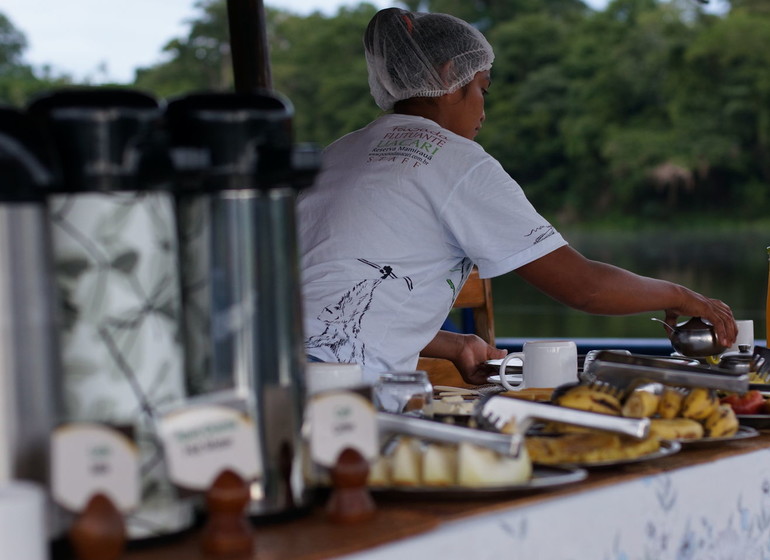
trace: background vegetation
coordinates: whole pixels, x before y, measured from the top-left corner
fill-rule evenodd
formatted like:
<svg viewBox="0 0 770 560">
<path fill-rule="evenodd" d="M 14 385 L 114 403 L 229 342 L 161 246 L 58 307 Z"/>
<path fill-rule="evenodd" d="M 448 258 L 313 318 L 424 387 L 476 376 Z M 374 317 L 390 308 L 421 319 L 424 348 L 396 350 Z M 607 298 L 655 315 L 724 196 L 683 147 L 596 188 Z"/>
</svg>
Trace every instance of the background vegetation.
<svg viewBox="0 0 770 560">
<path fill-rule="evenodd" d="M 402 3 L 410 8 L 451 13 L 476 24 L 487 36 L 497 52 L 486 122 L 478 139 L 525 188 L 530 198 L 542 212 L 563 226 L 588 222 L 630 225 L 696 214 L 701 222 L 722 218 L 743 223 L 767 218 L 770 200 L 770 4 L 765 0 L 734 0 L 726 15 L 705 15 L 694 0 L 612 0 L 605 10 L 595 12 L 578 0 L 411 0 Z M 274 86 L 295 103 L 297 140 L 325 144 L 379 115 L 369 94 L 360 37 L 375 8 L 364 3 L 329 17 L 318 13 L 305 16 L 268 8 L 268 28 Z M 201 0 L 187 36 L 170 39 L 164 50 L 168 62 L 138 70 L 132 86 L 165 98 L 197 90 L 228 90 L 232 85 L 225 0 Z M 24 63 L 25 38 L 0 12 L 0 101 L 21 106 L 36 92 L 72 83 L 67 76 L 53 76 L 49 68 L 35 69 Z"/>
<path fill-rule="evenodd" d="M 730 303 L 739 319 L 754 319 L 757 339 L 766 332 L 764 302 L 767 277 L 766 245 L 770 245 L 770 6 L 769 0 L 733 0 L 725 15 L 705 15 L 695 0 L 612 0 L 603 11 L 591 10 L 579 0 L 410 0 L 402 3 L 413 9 L 452 13 L 480 27 L 493 45 L 496 55 L 485 125 L 478 139 L 522 185 L 533 203 L 585 256 L 614 263 L 642 274 L 669 279 Z M 267 10 L 274 87 L 294 102 L 296 139 L 324 144 L 374 119 L 380 113 L 369 94 L 361 38 L 375 7 L 364 3 L 329 16 L 318 14 L 301 16 L 281 10 Z M 233 83 L 228 35 L 226 0 L 199 0 L 199 15 L 191 22 L 186 36 L 172 38 L 165 47 L 166 62 L 138 70 L 134 82 L 123 86 L 145 90 L 165 99 L 198 90 L 230 90 Z M 549 300 L 512 274 L 494 279 L 496 325 L 499 336 L 546 337 L 663 336 L 662 329 L 642 317 L 590 317 Z M 37 92 L 73 84 L 72 78 L 24 63 L 25 38 L 0 12 L 0 103 L 22 106 Z"/>
</svg>

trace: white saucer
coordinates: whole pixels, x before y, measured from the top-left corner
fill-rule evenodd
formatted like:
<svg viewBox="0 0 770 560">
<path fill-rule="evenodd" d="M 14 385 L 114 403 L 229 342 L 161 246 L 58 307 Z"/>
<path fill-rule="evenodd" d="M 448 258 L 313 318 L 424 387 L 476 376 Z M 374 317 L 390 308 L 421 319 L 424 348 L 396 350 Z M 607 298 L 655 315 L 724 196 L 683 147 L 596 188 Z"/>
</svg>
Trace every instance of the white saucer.
<svg viewBox="0 0 770 560">
<path fill-rule="evenodd" d="M 506 365 L 506 369 L 511 368 L 522 368 L 523 362 L 519 357 L 515 357 L 510 359 Z M 495 366 L 499 368 L 503 361 L 503 359 L 491 359 L 493 360 L 488 360 L 484 363 L 490 366 Z"/>
<path fill-rule="evenodd" d="M 521 384 L 522 380 L 522 374 L 506 374 L 506 379 L 510 385 L 515 386 Z M 487 377 L 487 382 L 495 384 L 502 385 L 502 382 L 499 375 L 494 375 Z"/>
</svg>

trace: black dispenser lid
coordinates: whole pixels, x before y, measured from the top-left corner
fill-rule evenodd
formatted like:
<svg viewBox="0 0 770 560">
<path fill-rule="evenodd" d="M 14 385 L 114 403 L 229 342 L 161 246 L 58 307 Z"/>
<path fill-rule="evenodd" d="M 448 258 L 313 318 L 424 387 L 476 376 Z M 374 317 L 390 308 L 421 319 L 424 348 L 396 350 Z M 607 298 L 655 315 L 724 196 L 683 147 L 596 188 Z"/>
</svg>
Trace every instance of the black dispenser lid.
<svg viewBox="0 0 770 560">
<path fill-rule="evenodd" d="M 0 107 L 0 202 L 42 202 L 54 178 L 50 165 L 50 155 L 46 145 L 44 136 L 24 113 L 12 108 Z"/>
<path fill-rule="evenodd" d="M 163 188 L 171 180 L 172 168 L 167 146 L 160 127 L 161 111 L 157 100 L 151 96 L 137 91 L 105 88 L 57 90 L 33 101 L 28 108 L 29 114 L 37 120 L 51 138 L 55 148 L 61 175 L 57 190 L 68 192 L 95 191 L 143 190 Z"/>
<path fill-rule="evenodd" d="M 274 92 L 265 90 L 252 93 L 196 93 L 172 100 L 166 108 L 166 121 L 170 134 L 174 162 L 181 179 L 181 189 L 225 190 L 230 189 L 270 189 L 277 185 L 296 182 L 299 170 L 295 169 L 296 155 L 294 154 L 292 125 L 293 107 L 288 99 Z M 307 178 L 308 171 L 306 165 L 299 175 Z"/>
</svg>

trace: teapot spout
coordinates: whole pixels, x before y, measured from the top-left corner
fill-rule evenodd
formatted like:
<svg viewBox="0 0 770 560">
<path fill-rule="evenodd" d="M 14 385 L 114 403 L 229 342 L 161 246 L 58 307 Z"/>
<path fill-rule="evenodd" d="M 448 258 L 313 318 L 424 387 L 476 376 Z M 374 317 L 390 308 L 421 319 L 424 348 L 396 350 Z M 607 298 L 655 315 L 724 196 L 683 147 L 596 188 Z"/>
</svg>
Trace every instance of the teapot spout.
<svg viewBox="0 0 770 560">
<path fill-rule="evenodd" d="M 677 330 L 671 326 L 664 321 L 654 317 L 650 319 L 661 323 L 669 330 L 671 334 L 674 334 Z"/>
</svg>

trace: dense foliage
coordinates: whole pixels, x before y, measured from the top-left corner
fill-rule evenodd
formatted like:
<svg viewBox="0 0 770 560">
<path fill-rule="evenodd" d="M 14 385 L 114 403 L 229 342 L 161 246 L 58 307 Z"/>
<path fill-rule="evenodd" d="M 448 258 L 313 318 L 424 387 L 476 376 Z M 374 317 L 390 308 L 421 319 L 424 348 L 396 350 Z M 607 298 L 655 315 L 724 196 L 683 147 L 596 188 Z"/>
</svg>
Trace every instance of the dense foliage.
<svg viewBox="0 0 770 560">
<path fill-rule="evenodd" d="M 36 71 L 23 61 L 23 53 L 27 46 L 26 38 L 22 32 L 15 28 L 11 21 L 0 11 L 0 104 L 7 104 L 17 106 L 23 105 L 30 97 L 42 91 L 68 84 L 67 76 L 56 77 L 52 75 L 50 68 L 45 67 Z"/>
<path fill-rule="evenodd" d="M 452 13 L 482 28 L 497 52 L 486 122 L 478 139 L 523 186 L 538 209 L 565 224 L 599 220 L 676 218 L 683 214 L 722 215 L 728 207 L 731 219 L 752 220 L 770 216 L 770 8 L 766 0 L 733 0 L 728 14 L 706 15 L 693 0 L 612 0 L 602 12 L 589 9 L 579 0 L 414 0 L 402 2 L 412 8 Z M 303 16 L 268 7 L 268 30 L 274 86 L 295 104 L 297 140 L 325 144 L 380 114 L 369 94 L 361 43 L 362 32 L 376 8 L 365 3 L 328 17 L 319 13 Z M 133 86 L 165 98 L 201 89 L 229 90 L 232 83 L 225 0 L 199 0 L 200 17 L 191 22 L 188 35 L 172 39 L 165 48 L 168 62 L 138 70 Z M 0 101 L 18 104 L 29 94 L 67 79 L 41 76 L 23 63 L 24 38 L 0 14 Z"/>
</svg>

